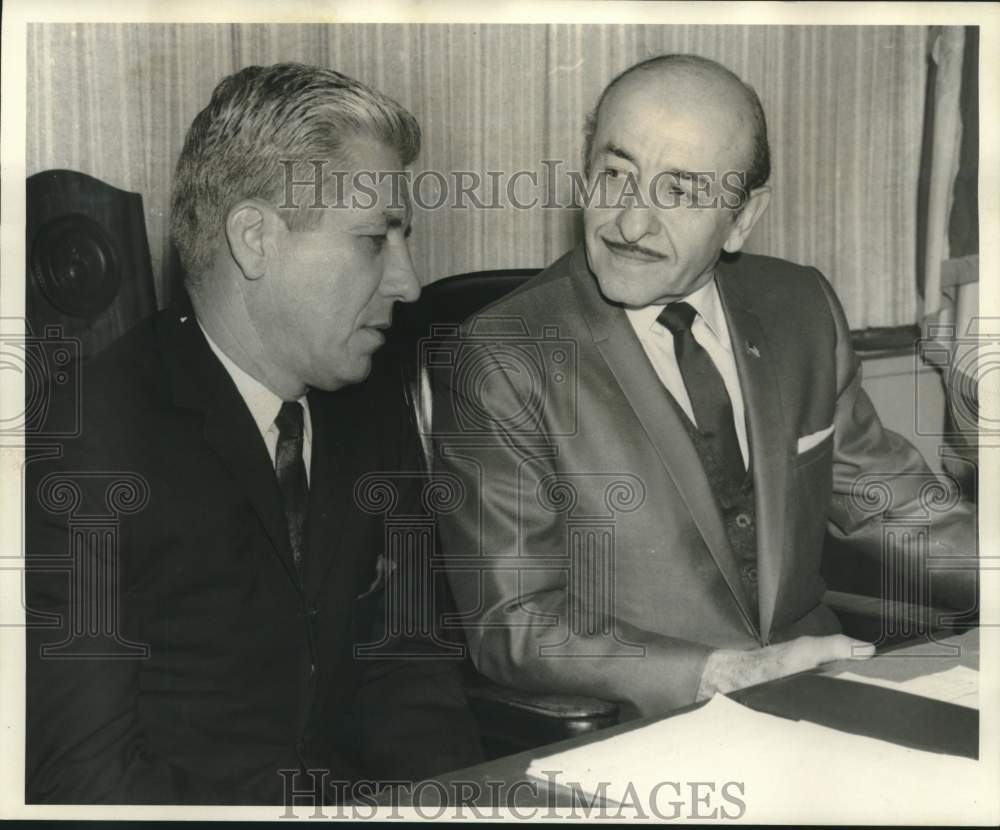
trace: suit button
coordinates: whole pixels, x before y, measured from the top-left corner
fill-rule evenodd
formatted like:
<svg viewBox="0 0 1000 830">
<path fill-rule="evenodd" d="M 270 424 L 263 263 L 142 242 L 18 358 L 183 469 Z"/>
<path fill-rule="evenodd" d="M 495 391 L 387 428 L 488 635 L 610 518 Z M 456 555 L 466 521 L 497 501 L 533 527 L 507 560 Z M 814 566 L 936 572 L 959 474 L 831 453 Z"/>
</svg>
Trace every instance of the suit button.
<svg viewBox="0 0 1000 830">
<path fill-rule="evenodd" d="M 747 528 L 752 524 L 752 520 L 750 516 L 746 513 L 741 513 L 736 516 L 735 521 L 736 525 L 741 528 Z"/>
<path fill-rule="evenodd" d="M 314 621 L 318 618 L 319 614 L 319 608 L 314 606 L 308 609 L 306 613 L 307 617 L 310 621 Z"/>
<path fill-rule="evenodd" d="M 310 663 L 310 678 L 313 679 L 317 676 L 318 672 L 318 666 L 314 663 Z"/>
<path fill-rule="evenodd" d="M 742 565 L 742 571 L 744 576 L 749 582 L 757 582 L 757 566 L 750 564 Z"/>
</svg>

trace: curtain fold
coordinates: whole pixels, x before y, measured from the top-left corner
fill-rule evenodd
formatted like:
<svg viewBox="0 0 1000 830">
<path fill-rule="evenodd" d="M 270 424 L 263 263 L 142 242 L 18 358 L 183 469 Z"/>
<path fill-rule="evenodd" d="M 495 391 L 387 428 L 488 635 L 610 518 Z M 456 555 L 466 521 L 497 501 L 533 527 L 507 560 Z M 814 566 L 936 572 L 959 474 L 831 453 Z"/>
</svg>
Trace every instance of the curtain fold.
<svg viewBox="0 0 1000 830">
<path fill-rule="evenodd" d="M 719 60 L 757 88 L 768 116 L 773 155 L 772 204 L 747 248 L 817 266 L 833 281 L 853 327 L 914 323 L 918 316 L 915 280 L 917 183 L 926 73 L 924 27 L 386 24 L 30 24 L 28 35 L 28 173 L 66 166 L 143 195 L 159 300 L 167 302 L 176 268 L 167 237 L 171 174 L 187 127 L 221 77 L 249 64 L 293 60 L 332 67 L 381 89 L 415 113 L 424 130 L 424 149 L 414 171 L 468 171 L 489 181 L 488 172 L 535 171 L 539 188 L 520 187 L 543 197 L 546 169 L 582 170 L 582 122 L 608 79 L 632 63 L 663 52 L 693 52 Z M 538 206 L 528 210 L 451 208 L 417 211 L 412 250 L 425 282 L 474 269 L 544 266 L 574 244 L 579 232 L 576 211 Z M 564 204 L 569 196 L 563 174 L 555 193 Z M 478 195 L 488 204 L 489 188 L 485 185 Z"/>
</svg>

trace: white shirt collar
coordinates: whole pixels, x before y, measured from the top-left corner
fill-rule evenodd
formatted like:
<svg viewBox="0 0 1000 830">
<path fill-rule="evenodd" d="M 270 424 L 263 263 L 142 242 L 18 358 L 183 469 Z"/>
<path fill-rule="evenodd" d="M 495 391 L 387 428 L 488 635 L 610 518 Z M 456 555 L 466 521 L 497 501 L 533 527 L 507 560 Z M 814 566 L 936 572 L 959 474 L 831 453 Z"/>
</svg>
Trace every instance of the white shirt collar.
<svg viewBox="0 0 1000 830">
<path fill-rule="evenodd" d="M 732 351 L 724 314 L 714 275 L 711 280 L 682 299 L 693 307 L 715 337 L 727 350 Z M 635 309 L 626 309 L 626 313 L 629 317 L 636 331 L 649 331 L 657 324 L 658 317 L 667 304 L 659 303 Z"/>
<path fill-rule="evenodd" d="M 214 341 L 198 320 L 199 326 L 209 346 L 220 361 L 232 379 L 240 395 L 246 404 L 262 437 L 271 429 L 283 403 L 281 398 L 237 365 Z M 311 421 L 307 398 L 305 394 L 297 400 L 302 404 L 304 412 L 303 438 L 311 443 Z"/>
</svg>

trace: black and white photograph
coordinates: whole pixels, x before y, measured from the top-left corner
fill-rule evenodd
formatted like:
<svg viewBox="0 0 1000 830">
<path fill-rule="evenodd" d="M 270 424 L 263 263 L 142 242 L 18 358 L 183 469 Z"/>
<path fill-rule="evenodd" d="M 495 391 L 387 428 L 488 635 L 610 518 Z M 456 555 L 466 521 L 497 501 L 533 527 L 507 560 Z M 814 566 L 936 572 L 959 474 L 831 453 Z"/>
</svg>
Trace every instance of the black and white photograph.
<svg viewBox="0 0 1000 830">
<path fill-rule="evenodd" d="M 1000 347 L 999 6 L 956 3 L 263 3 L 217 4 L 7 3 L 3 14 L 0 404 L 4 520 L 0 572 L 0 784 L 3 819 L 425 820 L 837 825 L 1000 823 L 1000 515 Z"/>
</svg>

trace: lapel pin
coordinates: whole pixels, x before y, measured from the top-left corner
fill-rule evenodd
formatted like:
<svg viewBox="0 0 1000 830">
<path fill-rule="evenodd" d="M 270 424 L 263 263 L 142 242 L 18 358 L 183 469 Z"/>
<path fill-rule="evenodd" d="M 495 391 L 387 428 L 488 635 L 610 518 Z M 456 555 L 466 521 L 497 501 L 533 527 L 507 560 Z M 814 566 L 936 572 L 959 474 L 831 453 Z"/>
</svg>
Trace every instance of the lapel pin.
<svg viewBox="0 0 1000 830">
<path fill-rule="evenodd" d="M 754 343 L 747 341 L 746 345 L 746 349 L 749 354 L 756 358 L 760 358 L 760 352 L 758 347 Z"/>
</svg>

